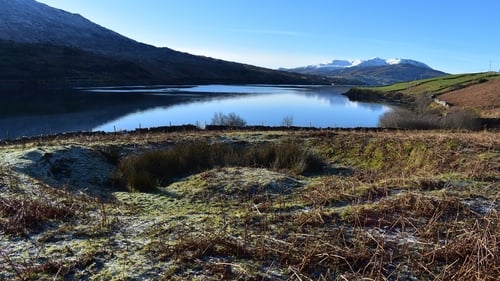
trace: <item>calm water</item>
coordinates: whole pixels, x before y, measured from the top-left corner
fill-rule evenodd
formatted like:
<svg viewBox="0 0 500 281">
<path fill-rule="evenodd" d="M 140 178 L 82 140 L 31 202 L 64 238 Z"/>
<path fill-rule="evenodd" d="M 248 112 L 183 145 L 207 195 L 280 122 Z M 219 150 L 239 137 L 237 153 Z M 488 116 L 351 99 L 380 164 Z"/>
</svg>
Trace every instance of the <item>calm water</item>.
<svg viewBox="0 0 500 281">
<path fill-rule="evenodd" d="M 0 113 L 0 139 L 73 131 L 115 131 L 162 126 L 192 124 L 203 126 L 210 123 L 215 113 L 220 112 L 226 114 L 234 112 L 245 120 L 250 125 L 280 126 L 285 118 L 291 119 L 294 126 L 333 127 L 377 127 L 380 116 L 391 110 L 389 106 L 371 103 L 353 102 L 342 94 L 350 88 L 341 86 L 245 86 L 205 85 L 203 86 L 178 87 L 157 86 L 153 87 L 89 88 L 83 90 L 70 101 L 50 107 L 39 101 L 37 105 L 5 105 L 4 109 L 20 108 L 6 114 Z"/>
<path fill-rule="evenodd" d="M 164 95 L 181 94 L 202 94 L 206 95 L 217 94 L 216 97 L 191 100 L 187 103 L 182 103 L 171 106 L 161 106 L 142 111 L 132 113 L 113 120 L 95 128 L 96 131 L 130 130 L 130 129 L 171 125 L 196 124 L 203 126 L 211 123 L 212 118 L 217 111 L 226 114 L 234 112 L 245 120 L 250 125 L 280 126 L 285 118 L 291 118 L 294 126 L 333 127 L 376 127 L 380 116 L 391 109 L 387 106 L 369 103 L 353 102 L 341 94 L 348 90 L 348 87 L 326 87 L 322 86 L 308 87 L 239 86 L 210 85 L 187 88 L 166 88 L 150 90 L 148 94 Z M 121 91 L 142 91 L 140 89 Z"/>
</svg>

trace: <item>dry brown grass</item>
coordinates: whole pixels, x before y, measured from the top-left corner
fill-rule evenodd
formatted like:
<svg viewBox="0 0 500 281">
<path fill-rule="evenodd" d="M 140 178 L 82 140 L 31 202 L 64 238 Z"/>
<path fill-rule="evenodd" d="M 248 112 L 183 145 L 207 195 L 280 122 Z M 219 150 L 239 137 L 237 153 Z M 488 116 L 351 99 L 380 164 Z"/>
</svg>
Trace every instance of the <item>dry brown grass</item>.
<svg viewBox="0 0 500 281">
<path fill-rule="evenodd" d="M 40 184 L 27 192 L 24 187 L 21 187 L 21 180 L 10 171 L 2 177 L 8 179 L 4 192 L 0 192 L 0 233 L 16 236 L 29 236 L 31 233 L 41 231 L 45 228 L 52 222 L 68 222 L 73 220 L 76 216 L 85 214 L 86 210 L 98 200 L 79 194 L 73 194 L 64 189 L 57 189 L 44 185 Z"/>
<path fill-rule="evenodd" d="M 323 177 L 317 183 L 309 186 L 294 199 L 310 207 L 292 214 L 278 208 L 279 204 L 270 202 L 274 208 L 259 209 L 256 213 L 251 207 L 245 216 L 250 223 L 245 224 L 244 239 L 232 247 L 245 255 L 241 256 L 230 251 L 225 256 L 226 272 L 242 267 L 250 256 L 264 263 L 287 269 L 291 279 L 314 280 L 336 280 L 370 278 L 376 280 L 422 279 L 447 280 L 495 280 L 500 273 L 500 265 L 497 259 L 499 238 L 497 200 L 496 194 L 500 192 L 498 184 L 493 180 L 499 176 L 498 140 L 490 133 L 473 133 L 400 132 L 387 134 L 373 133 L 346 133 L 313 140 L 315 147 L 320 147 L 336 165 L 355 167 L 352 177 L 338 176 Z M 488 213 L 481 213 L 466 203 L 471 194 L 488 198 L 481 204 L 492 204 Z M 462 187 L 473 183 L 472 179 L 490 182 L 488 191 Z M 220 257 L 220 253 L 208 253 L 199 260 L 215 256 Z M 252 268 L 246 268 L 241 274 L 252 272 Z M 184 259 L 188 267 L 191 259 Z M 230 235 L 226 233 L 218 238 Z"/>
<path fill-rule="evenodd" d="M 30 263 L 25 264 L 2 252 L 3 270 L 11 270 L 10 277 L 28 280 L 40 276 L 70 276 L 76 272 L 88 277 L 106 269 L 88 265 L 112 263 L 119 253 L 145 256 L 143 263 L 156 265 L 156 279 L 171 280 L 201 279 L 209 280 L 497 280 L 500 275 L 500 209 L 500 139 L 497 132 L 385 131 L 324 131 L 265 134 L 252 132 L 207 133 L 187 134 L 188 141 L 211 140 L 251 145 L 292 136 L 324 158 L 329 167 L 322 173 L 296 178 L 304 183 L 283 191 L 270 193 L 256 187 L 256 196 L 224 196 L 230 184 L 236 185 L 242 190 L 250 185 L 250 179 L 242 179 L 243 173 L 233 173 L 234 179 L 216 176 L 225 169 L 215 169 L 181 181 L 176 187 L 164 186 L 158 194 L 126 194 L 129 200 L 135 196 L 151 196 L 145 203 L 152 206 L 130 207 L 126 201 L 120 208 L 130 220 L 143 219 L 152 223 L 132 234 L 141 238 L 139 245 L 128 252 L 122 244 L 115 246 L 117 240 L 93 241 L 97 248 L 114 255 L 99 255 L 99 251 L 89 252 L 97 255 L 91 258 L 81 255 L 70 263 L 55 259 L 42 264 Z M 173 144 L 180 133 L 153 135 L 149 142 L 142 139 L 132 153 Z M 55 213 L 47 221 L 68 219 L 57 215 L 58 206 L 70 207 L 62 200 L 51 207 Z M 107 229 L 106 236 L 120 235 L 123 241 L 126 230 L 120 229 L 118 223 L 116 229 Z M 2 217 L 13 221 L 17 214 L 7 207 Z M 99 147 L 109 144 L 116 145 L 107 138 Z M 125 136 L 117 142 L 130 141 L 130 136 Z M 35 210 L 43 208 L 27 204 Z M 153 210 L 150 214 L 145 211 L 148 207 Z M 164 198 L 157 202 L 150 198 Z M 195 196 L 206 193 L 211 196 Z"/>
<path fill-rule="evenodd" d="M 490 81 L 474 85 L 458 90 L 447 93 L 439 96 L 439 98 L 451 104 L 455 107 L 462 108 L 474 109 L 480 112 L 483 117 L 496 118 L 500 118 L 500 80 L 496 79 Z"/>
</svg>

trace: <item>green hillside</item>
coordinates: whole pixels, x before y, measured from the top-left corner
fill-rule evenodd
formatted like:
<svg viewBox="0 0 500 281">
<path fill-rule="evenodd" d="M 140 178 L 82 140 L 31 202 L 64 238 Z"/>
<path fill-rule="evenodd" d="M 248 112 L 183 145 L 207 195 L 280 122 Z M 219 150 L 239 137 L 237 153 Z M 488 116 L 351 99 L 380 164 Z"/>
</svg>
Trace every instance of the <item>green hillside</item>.
<svg viewBox="0 0 500 281">
<path fill-rule="evenodd" d="M 468 86 L 485 82 L 491 80 L 500 78 L 500 74 L 495 72 L 487 72 L 483 73 L 461 74 L 450 75 L 434 78 L 394 84 L 387 86 L 373 88 L 374 90 L 385 93 L 392 92 L 400 92 L 406 94 L 411 94 L 430 93 L 437 95 L 463 88 Z"/>
<path fill-rule="evenodd" d="M 455 90 L 461 89 L 472 85 L 481 83 L 500 78 L 500 73 L 494 72 L 485 72 L 483 73 L 458 74 L 442 76 L 441 77 L 398 83 L 386 86 L 374 87 L 356 87 L 351 89 L 346 95 L 350 98 L 356 100 L 383 101 L 383 100 L 404 103 L 411 103 L 414 97 L 419 94 L 438 95 L 446 93 Z"/>
<path fill-rule="evenodd" d="M 397 92 L 405 94 L 411 94 L 430 93 L 437 95 L 463 88 L 468 86 L 485 82 L 491 80 L 500 78 L 500 73 L 492 72 L 485 72 L 483 73 L 458 74 L 442 76 L 442 77 L 419 80 L 408 82 L 404 82 L 386 86 L 376 87 L 369 87 L 367 88 L 363 87 L 363 89 L 368 89 L 383 93 Z"/>
</svg>

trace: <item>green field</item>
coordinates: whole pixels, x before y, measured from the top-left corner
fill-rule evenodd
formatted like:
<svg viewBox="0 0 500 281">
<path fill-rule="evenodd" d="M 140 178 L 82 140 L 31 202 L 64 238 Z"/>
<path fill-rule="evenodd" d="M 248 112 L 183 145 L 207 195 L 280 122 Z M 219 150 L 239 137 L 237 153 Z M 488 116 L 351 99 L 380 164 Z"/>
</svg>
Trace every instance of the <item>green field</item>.
<svg viewBox="0 0 500 281">
<path fill-rule="evenodd" d="M 430 93 L 437 95 L 463 88 L 472 85 L 481 83 L 500 78 L 500 74 L 493 72 L 485 72 L 483 73 L 459 74 L 443 76 L 442 77 L 406 82 L 399 83 L 391 85 L 379 87 L 361 87 L 360 89 L 375 91 L 379 93 L 385 94 L 398 92 L 398 93 L 414 95 L 424 93 Z"/>
</svg>

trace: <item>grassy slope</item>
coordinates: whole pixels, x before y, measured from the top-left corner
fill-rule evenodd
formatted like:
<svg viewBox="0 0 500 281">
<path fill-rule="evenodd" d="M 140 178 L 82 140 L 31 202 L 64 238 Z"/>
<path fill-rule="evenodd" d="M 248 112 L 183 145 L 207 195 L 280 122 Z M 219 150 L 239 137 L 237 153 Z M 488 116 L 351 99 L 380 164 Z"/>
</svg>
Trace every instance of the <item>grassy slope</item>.
<svg viewBox="0 0 500 281">
<path fill-rule="evenodd" d="M 413 95 L 423 93 L 430 93 L 436 95 L 442 94 L 451 91 L 487 81 L 500 78 L 500 74 L 488 72 L 486 73 L 460 74 L 443 76 L 443 77 L 434 78 L 394 84 L 387 86 L 370 88 L 373 90 L 384 93 L 397 92 Z"/>
<path fill-rule="evenodd" d="M 500 78 L 500 73 L 485 72 L 485 73 L 460 74 L 443 76 L 442 77 L 399 83 L 387 86 L 379 87 L 357 87 L 350 90 L 346 95 L 353 99 L 364 100 L 382 100 L 395 101 L 405 103 L 412 103 L 415 96 L 421 94 L 436 95 L 436 96 L 455 90 L 464 88 L 473 85 Z"/>
<path fill-rule="evenodd" d="M 154 134 L 98 135 L 3 145 L 0 149 L 1 200 L 5 203 L 0 211 L 0 279 L 44 280 L 63 279 L 129 280 L 146 279 L 185 280 L 190 279 L 225 280 L 355 280 L 363 277 L 374 279 L 496 280 L 500 273 L 499 249 L 500 139 L 497 132 L 451 133 L 436 131 L 413 132 L 313 131 L 267 132 L 213 132 Z M 91 189 L 103 174 L 97 174 L 121 157 L 153 148 L 165 148 L 180 142 L 203 140 L 218 143 L 262 143 L 277 142 L 291 138 L 321 155 L 329 164 L 324 173 L 296 177 L 283 172 L 257 168 L 221 167 L 180 179 L 152 194 L 123 192 L 112 188 L 111 181 Z M 89 167 L 82 161 L 75 161 L 76 152 L 91 158 Z M 103 192 L 110 201 L 96 199 Z M 35 170 L 20 169 L 20 164 Z M 65 185 L 67 192 L 55 187 Z"/>
</svg>

